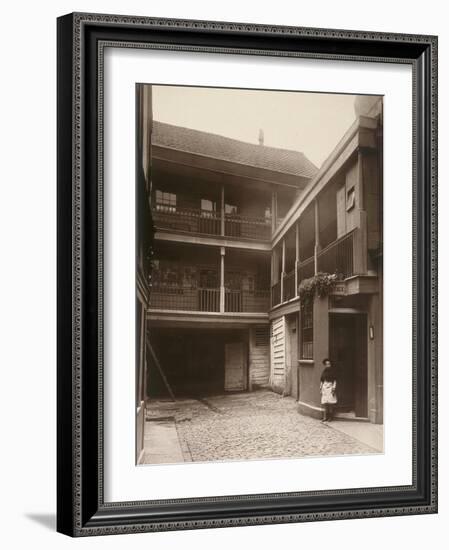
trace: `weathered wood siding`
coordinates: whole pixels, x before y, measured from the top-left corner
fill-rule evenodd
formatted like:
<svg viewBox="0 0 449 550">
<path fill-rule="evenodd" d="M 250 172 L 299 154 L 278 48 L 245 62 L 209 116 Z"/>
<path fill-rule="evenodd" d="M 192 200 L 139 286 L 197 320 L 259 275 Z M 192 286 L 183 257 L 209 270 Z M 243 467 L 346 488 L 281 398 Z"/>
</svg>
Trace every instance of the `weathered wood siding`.
<svg viewBox="0 0 449 550">
<path fill-rule="evenodd" d="M 269 325 L 261 325 L 250 329 L 249 338 L 250 347 L 249 351 L 250 371 L 250 383 L 251 389 L 255 389 L 258 387 L 263 387 L 269 385 L 270 371 L 270 363 L 269 359 L 270 349 L 270 329 Z"/>
<path fill-rule="evenodd" d="M 274 320 L 273 321 L 271 327 L 271 336 L 270 340 L 271 346 L 271 386 L 274 391 L 283 392 L 285 384 L 285 363 L 286 355 L 285 332 L 285 317 L 283 316 Z"/>
</svg>

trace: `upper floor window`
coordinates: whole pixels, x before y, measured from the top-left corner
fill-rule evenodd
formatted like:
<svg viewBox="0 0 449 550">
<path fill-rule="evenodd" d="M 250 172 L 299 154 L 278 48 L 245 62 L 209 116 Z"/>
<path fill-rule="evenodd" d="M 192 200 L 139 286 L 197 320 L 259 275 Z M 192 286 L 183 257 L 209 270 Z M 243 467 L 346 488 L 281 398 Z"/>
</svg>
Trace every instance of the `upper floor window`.
<svg viewBox="0 0 449 550">
<path fill-rule="evenodd" d="M 212 217 L 214 212 L 216 212 L 216 202 L 208 199 L 201 199 L 201 215 L 207 217 Z"/>
<path fill-rule="evenodd" d="M 353 187 L 347 191 L 346 206 L 346 210 L 349 211 L 353 209 L 355 205 L 355 188 Z"/>
<path fill-rule="evenodd" d="M 265 208 L 264 217 L 266 221 L 267 222 L 271 222 L 272 216 L 271 208 L 268 206 Z"/>
<path fill-rule="evenodd" d="M 164 192 L 160 190 L 156 190 L 156 210 L 163 212 L 176 212 L 177 197 L 176 194 L 168 192 Z"/>
<path fill-rule="evenodd" d="M 233 215 L 238 214 L 238 207 L 235 205 L 229 204 L 225 204 L 225 214 L 228 215 Z"/>
</svg>

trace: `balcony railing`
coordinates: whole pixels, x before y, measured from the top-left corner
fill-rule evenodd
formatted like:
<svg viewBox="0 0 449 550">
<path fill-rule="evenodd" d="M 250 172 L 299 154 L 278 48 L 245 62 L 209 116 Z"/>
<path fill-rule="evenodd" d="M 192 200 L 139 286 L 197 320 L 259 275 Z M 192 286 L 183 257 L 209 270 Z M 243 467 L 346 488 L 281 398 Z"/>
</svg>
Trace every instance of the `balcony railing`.
<svg viewBox="0 0 449 550">
<path fill-rule="evenodd" d="M 220 290 L 217 288 L 186 288 L 174 285 L 173 286 L 163 285 L 161 286 L 153 285 L 150 294 L 150 308 L 155 309 L 161 309 L 191 311 L 218 312 L 220 309 Z"/>
<path fill-rule="evenodd" d="M 270 305 L 270 290 L 256 290 L 254 291 L 242 291 L 242 299 L 243 311 L 246 312 L 264 313 L 268 312 Z"/>
<path fill-rule="evenodd" d="M 283 301 L 285 302 L 295 298 L 296 294 L 295 287 L 295 270 L 292 271 L 284 275 L 283 284 Z"/>
<path fill-rule="evenodd" d="M 239 290 L 233 290 L 225 289 L 225 311 L 230 312 L 238 312 L 242 311 L 242 292 Z"/>
<path fill-rule="evenodd" d="M 354 231 L 335 241 L 322 250 L 317 253 L 317 264 L 318 272 L 337 274 L 342 278 L 346 278 L 351 277 L 354 273 Z M 283 275 L 282 292 L 281 296 L 281 285 L 280 281 L 273 285 L 271 291 L 271 307 L 284 303 L 292 299 L 297 295 L 295 287 L 295 272 L 293 270 Z M 298 285 L 305 279 L 315 276 L 315 257 L 311 257 L 306 260 L 298 264 Z"/>
<path fill-rule="evenodd" d="M 153 220 L 156 228 L 159 228 L 198 234 L 216 235 L 220 235 L 221 229 L 221 221 L 219 213 L 212 211 L 206 211 L 199 209 L 186 208 L 166 209 L 158 209 L 153 209 Z"/>
<path fill-rule="evenodd" d="M 222 232 L 222 224 L 221 213 L 216 211 L 206 211 L 199 209 L 172 207 L 164 209 L 157 208 L 153 210 L 153 220 L 156 228 L 190 233 L 204 235 L 226 236 L 244 239 L 269 241 L 271 234 L 271 220 L 263 217 L 253 217 L 236 214 L 226 215 L 224 221 L 224 235 Z"/>
<path fill-rule="evenodd" d="M 220 288 L 185 288 L 178 286 L 162 286 L 154 285 L 151 290 L 150 297 L 150 309 L 160 309 L 205 312 L 220 312 Z M 269 309 L 269 290 L 263 290 L 249 291 L 225 289 L 224 300 L 224 311 L 232 313 L 244 312 L 245 313 L 266 313 Z"/>
<path fill-rule="evenodd" d="M 315 266 L 314 257 L 312 257 L 298 264 L 298 286 L 302 280 L 313 277 L 315 273 Z"/>
<path fill-rule="evenodd" d="M 276 282 L 271 288 L 271 307 L 275 307 L 277 305 L 281 303 L 281 281 Z"/>
<path fill-rule="evenodd" d="M 269 309 L 269 296 L 270 294 L 268 290 L 259 290 L 253 291 L 225 289 L 225 312 L 245 312 L 266 313 Z"/>
<path fill-rule="evenodd" d="M 328 273 L 335 273 L 340 275 L 344 278 L 351 277 L 354 273 L 354 242 L 353 233 L 350 233 L 335 241 L 319 252 L 317 257 L 318 271 Z"/>
<path fill-rule="evenodd" d="M 225 236 L 235 237 L 247 239 L 265 240 L 269 240 L 271 236 L 271 219 L 259 217 L 249 217 L 241 215 L 233 214 L 231 215 L 226 215 L 225 220 Z"/>
</svg>

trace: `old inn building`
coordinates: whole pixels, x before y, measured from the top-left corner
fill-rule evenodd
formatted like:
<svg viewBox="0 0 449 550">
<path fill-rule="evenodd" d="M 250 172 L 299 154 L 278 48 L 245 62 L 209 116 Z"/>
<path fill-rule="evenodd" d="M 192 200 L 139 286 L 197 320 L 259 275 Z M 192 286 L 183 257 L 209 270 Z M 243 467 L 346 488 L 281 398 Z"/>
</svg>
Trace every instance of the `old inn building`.
<svg viewBox="0 0 449 550">
<path fill-rule="evenodd" d="M 230 391 L 250 391 L 263 387 L 295 398 L 302 413 L 321 416 L 319 382 L 325 356 L 332 358 L 339 370 L 339 413 L 382 423 L 382 115 L 380 98 L 362 97 L 355 101 L 355 121 L 319 170 L 300 152 L 265 146 L 262 130 L 256 145 L 209 133 L 153 121 L 151 132 L 151 209 L 155 231 L 150 296 L 146 314 L 146 333 L 157 361 L 147 356 L 146 394 L 150 397 L 167 396 L 167 384 L 175 396 L 197 396 Z M 336 280 L 325 295 L 301 302 L 299 288 L 319 273 L 336 274 Z"/>
</svg>

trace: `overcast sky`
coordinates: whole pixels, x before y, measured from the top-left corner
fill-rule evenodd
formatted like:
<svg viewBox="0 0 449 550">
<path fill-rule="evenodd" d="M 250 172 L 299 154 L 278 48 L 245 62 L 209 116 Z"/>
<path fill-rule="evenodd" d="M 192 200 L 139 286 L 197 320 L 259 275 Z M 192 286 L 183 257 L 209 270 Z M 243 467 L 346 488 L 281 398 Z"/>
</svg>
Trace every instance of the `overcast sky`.
<svg viewBox="0 0 449 550">
<path fill-rule="evenodd" d="M 153 115 L 155 120 L 185 127 L 206 131 L 252 143 L 258 143 L 259 129 L 263 128 L 265 145 L 290 149 L 303 152 L 315 165 L 320 166 L 355 119 L 353 95 L 223 89 L 167 86 L 153 86 Z"/>
</svg>

